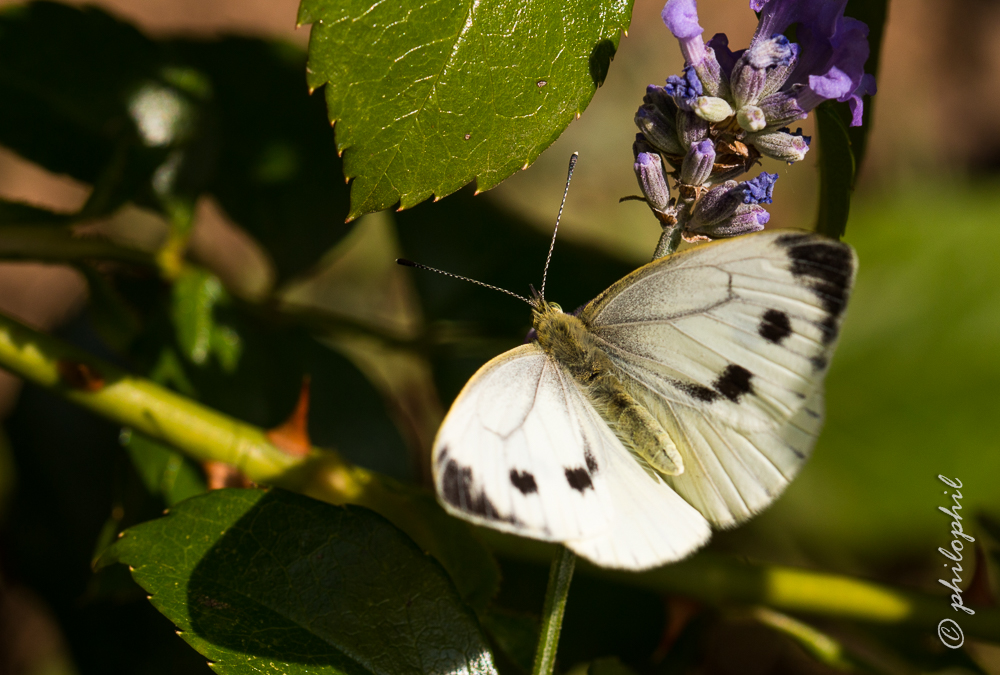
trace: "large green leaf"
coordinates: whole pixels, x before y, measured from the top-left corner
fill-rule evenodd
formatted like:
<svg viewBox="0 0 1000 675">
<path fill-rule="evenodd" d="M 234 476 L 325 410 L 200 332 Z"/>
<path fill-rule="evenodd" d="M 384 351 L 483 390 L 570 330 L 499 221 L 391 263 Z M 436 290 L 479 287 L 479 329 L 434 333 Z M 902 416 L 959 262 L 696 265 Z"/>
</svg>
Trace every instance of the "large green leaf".
<svg viewBox="0 0 1000 675">
<path fill-rule="evenodd" d="M 372 512 L 359 507 L 335 507 L 284 491 L 220 490 L 183 502 L 166 517 L 131 528 L 102 556 L 102 565 L 120 561 L 131 566 L 134 579 L 151 595 L 151 602 L 180 628 L 182 637 L 213 663 L 219 673 L 351 674 L 495 673 L 491 655 L 473 615 L 462 604 L 443 570 L 391 524 Z"/>
<path fill-rule="evenodd" d="M 372 3 L 365 0 L 301 0 L 299 22 L 313 24 L 309 54 L 309 83 L 314 89 L 324 85 L 329 117 L 336 122 L 337 149 L 346 151 L 345 174 L 352 179 L 351 217 L 399 204 L 404 209 L 435 195 L 442 198 L 475 179 L 480 190 L 491 188 L 535 159 L 589 102 L 604 77 L 632 12 L 629 0 L 609 0 L 604 2 L 545 0 L 529 3 L 501 0 L 417 3 Z"/>
</svg>

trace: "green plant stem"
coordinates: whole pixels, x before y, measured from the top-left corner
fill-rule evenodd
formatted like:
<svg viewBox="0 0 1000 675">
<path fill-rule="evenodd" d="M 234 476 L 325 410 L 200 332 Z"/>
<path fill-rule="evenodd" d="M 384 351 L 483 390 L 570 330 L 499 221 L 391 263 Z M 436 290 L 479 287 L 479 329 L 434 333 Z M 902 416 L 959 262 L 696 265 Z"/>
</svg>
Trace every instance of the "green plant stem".
<svg viewBox="0 0 1000 675">
<path fill-rule="evenodd" d="M 656 248 L 653 255 L 652 260 L 656 260 L 672 253 L 677 249 L 681 241 L 683 231 L 688 218 L 689 209 L 685 207 L 678 212 L 672 223 L 665 215 L 655 211 L 653 212 L 660 222 L 662 228 L 662 232 Z"/>
<path fill-rule="evenodd" d="M 574 553 L 564 546 L 558 545 L 552 562 L 543 607 L 540 633 L 531 675 L 551 675 L 554 668 L 561 629 L 569 590 L 574 572 L 576 557 Z"/>
<path fill-rule="evenodd" d="M 413 510 L 411 491 L 374 472 L 348 464 L 332 451 L 314 449 L 305 457 L 291 457 L 272 444 L 263 429 L 244 423 L 99 360 L 63 342 L 0 314 L 0 366 L 116 423 L 138 429 L 199 461 L 214 460 L 237 465 L 251 480 L 287 488 L 333 504 L 354 503 L 377 510 L 423 545 L 436 536 Z M 606 570 L 581 562 L 581 572 L 649 590 L 690 597 L 712 605 L 739 603 L 749 606 L 762 605 L 783 611 L 885 624 L 911 624 L 932 633 L 943 618 L 954 617 L 946 595 L 912 592 L 852 577 L 781 566 L 744 563 L 727 556 L 700 554 L 690 559 L 641 574 Z M 551 560 L 551 546 L 481 528 L 482 537 L 499 553 L 514 558 L 541 562 Z M 957 617 L 966 637 L 1000 641 L 1000 608 L 976 607 L 976 615 Z M 93 392 L 71 386 L 60 372 L 59 364 L 87 364 L 105 383 Z"/>
</svg>

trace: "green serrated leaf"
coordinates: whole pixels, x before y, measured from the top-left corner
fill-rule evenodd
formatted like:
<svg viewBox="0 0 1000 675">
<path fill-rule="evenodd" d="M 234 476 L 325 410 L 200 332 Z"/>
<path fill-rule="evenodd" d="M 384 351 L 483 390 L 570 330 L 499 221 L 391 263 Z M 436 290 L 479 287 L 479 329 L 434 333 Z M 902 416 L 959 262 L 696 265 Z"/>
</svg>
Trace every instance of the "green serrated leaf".
<svg viewBox="0 0 1000 675">
<path fill-rule="evenodd" d="M 845 232 L 850 210 L 851 195 L 853 191 L 856 166 L 847 126 L 844 120 L 846 104 L 827 101 L 815 109 L 816 122 L 819 140 L 820 193 L 816 231 L 829 237 L 839 239 Z"/>
<path fill-rule="evenodd" d="M 462 605 L 443 571 L 396 528 L 375 513 L 359 507 L 335 507 L 280 490 L 217 490 L 181 503 L 166 517 L 128 529 L 101 559 L 102 566 L 118 561 L 129 565 L 136 581 L 150 594 L 153 605 L 179 627 L 183 638 L 210 661 L 218 673 L 282 672 L 291 675 L 305 674 L 396 675 L 403 673 L 495 673 L 491 654 L 472 614 Z"/>
<path fill-rule="evenodd" d="M 330 120 L 336 122 L 337 149 L 346 151 L 344 172 L 352 181 L 350 218 L 394 205 L 409 208 L 433 195 L 444 197 L 475 179 L 480 190 L 489 189 L 533 161 L 587 105 L 604 78 L 631 15 L 631 1 L 618 0 L 596 3 L 583 0 L 512 3 L 501 0 L 466 0 L 460 3 L 373 3 L 361 0 L 301 0 L 298 22 L 313 24 L 309 48 L 308 83 L 313 89 L 324 85 Z"/>
</svg>

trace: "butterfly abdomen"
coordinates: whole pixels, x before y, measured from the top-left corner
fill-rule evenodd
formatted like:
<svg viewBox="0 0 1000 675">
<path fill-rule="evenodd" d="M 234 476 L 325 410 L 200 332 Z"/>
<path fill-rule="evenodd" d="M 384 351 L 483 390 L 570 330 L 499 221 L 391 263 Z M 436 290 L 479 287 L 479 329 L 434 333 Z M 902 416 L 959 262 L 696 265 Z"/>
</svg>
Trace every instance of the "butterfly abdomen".
<svg viewBox="0 0 1000 675">
<path fill-rule="evenodd" d="M 683 464 L 675 445 L 661 425 L 646 408 L 628 393 L 616 373 L 616 369 L 586 325 L 579 318 L 547 305 L 535 311 L 535 326 L 539 344 L 546 353 L 567 370 L 586 393 L 596 409 L 624 443 L 631 447 L 656 470 L 668 475 L 678 475 L 683 472 Z"/>
</svg>

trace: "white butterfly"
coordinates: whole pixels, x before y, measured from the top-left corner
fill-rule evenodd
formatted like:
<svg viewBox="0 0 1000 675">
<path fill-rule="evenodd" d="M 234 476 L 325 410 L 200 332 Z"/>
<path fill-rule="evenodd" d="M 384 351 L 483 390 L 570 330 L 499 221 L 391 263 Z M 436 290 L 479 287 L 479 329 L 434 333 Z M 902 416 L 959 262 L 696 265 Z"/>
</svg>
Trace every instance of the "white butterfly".
<svg viewBox="0 0 1000 675">
<path fill-rule="evenodd" d="M 506 352 L 482 366 L 459 394 L 439 430 L 433 449 L 433 470 L 438 498 L 450 513 L 478 524 L 537 539 L 561 543 L 599 566 L 639 570 L 678 560 L 708 541 L 711 525 L 729 528 L 772 503 L 802 467 L 816 440 L 823 420 L 823 383 L 855 274 L 856 256 L 849 246 L 814 234 L 779 229 L 707 244 L 653 261 L 616 283 L 573 316 L 536 296 L 534 310 L 538 340 Z"/>
</svg>

